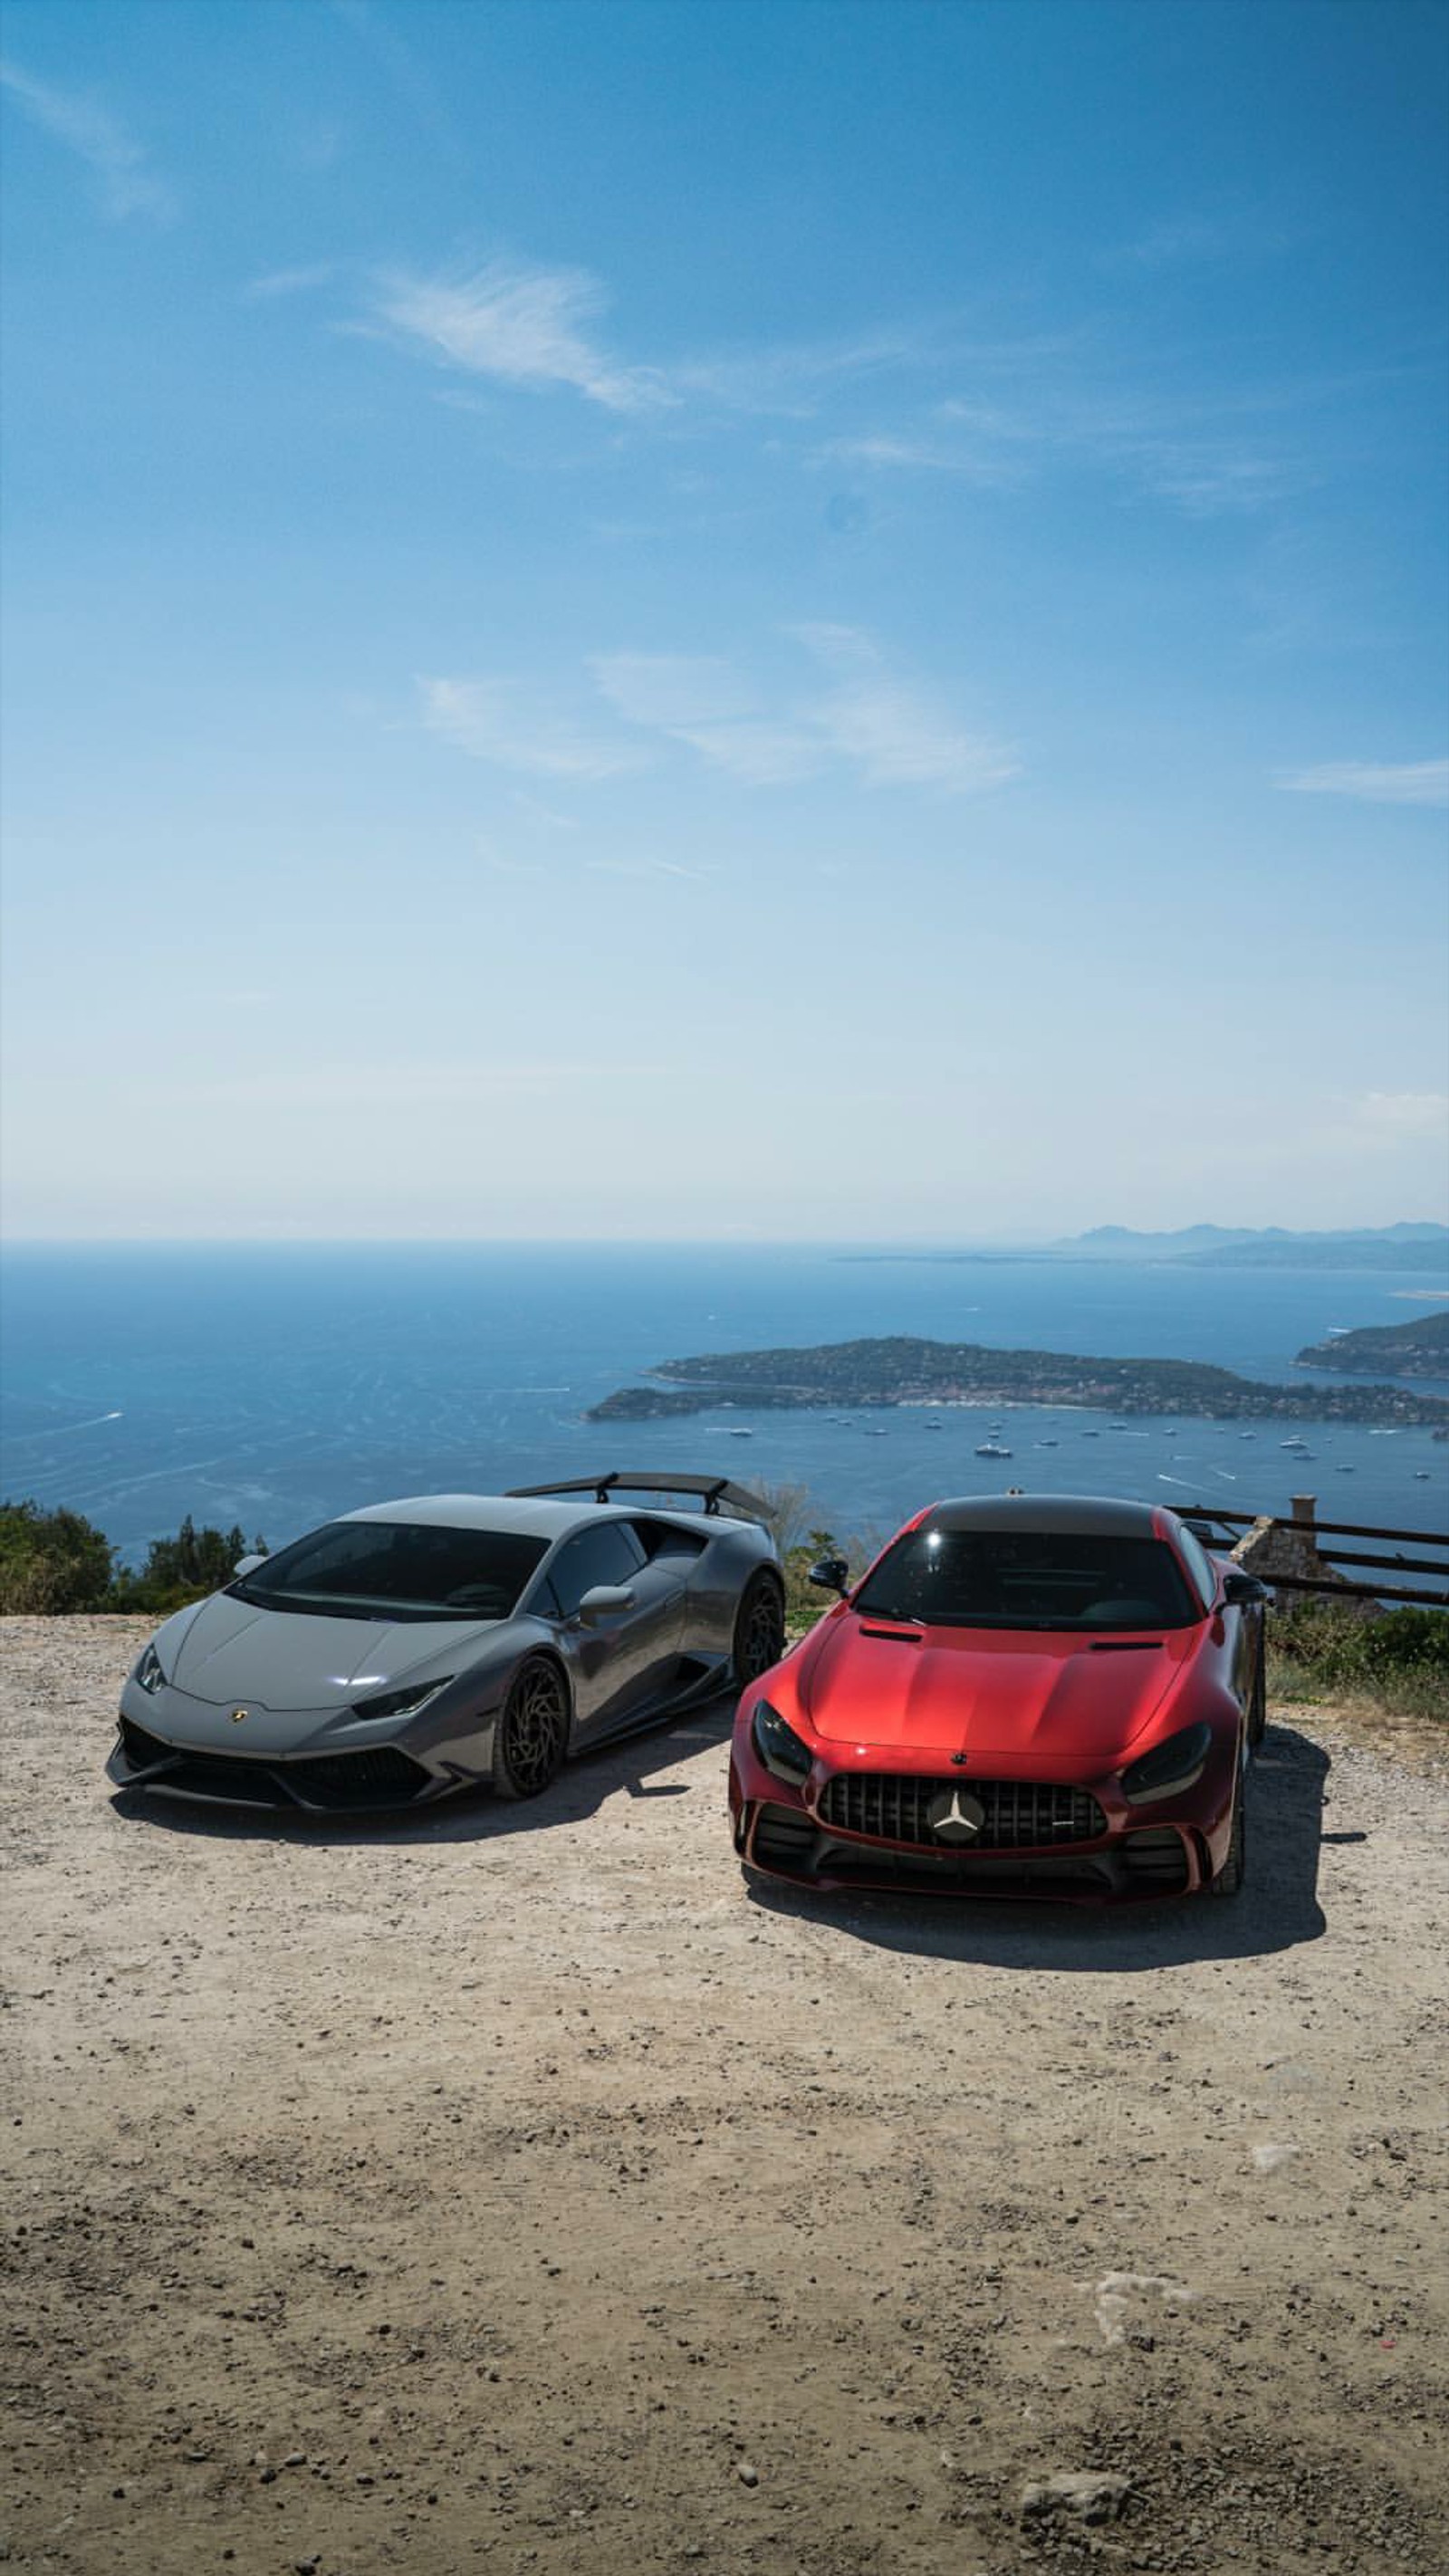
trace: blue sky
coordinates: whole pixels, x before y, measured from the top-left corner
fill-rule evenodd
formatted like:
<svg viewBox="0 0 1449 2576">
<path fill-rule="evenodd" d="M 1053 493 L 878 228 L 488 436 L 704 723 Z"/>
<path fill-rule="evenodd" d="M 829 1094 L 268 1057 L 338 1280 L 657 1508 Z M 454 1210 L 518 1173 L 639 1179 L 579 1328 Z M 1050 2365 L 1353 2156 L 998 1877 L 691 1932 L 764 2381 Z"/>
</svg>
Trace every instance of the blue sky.
<svg viewBox="0 0 1449 2576">
<path fill-rule="evenodd" d="M 4 48 L 6 1192 L 16 1235 L 1015 1237 L 1115 1221 L 1323 1224 L 1443 1215 L 1449 1191 L 1449 704 L 1445 452 L 1449 13 L 1434 0 L 1100 0 L 737 0 L 442 6 L 411 0 L 11 1 Z"/>
</svg>

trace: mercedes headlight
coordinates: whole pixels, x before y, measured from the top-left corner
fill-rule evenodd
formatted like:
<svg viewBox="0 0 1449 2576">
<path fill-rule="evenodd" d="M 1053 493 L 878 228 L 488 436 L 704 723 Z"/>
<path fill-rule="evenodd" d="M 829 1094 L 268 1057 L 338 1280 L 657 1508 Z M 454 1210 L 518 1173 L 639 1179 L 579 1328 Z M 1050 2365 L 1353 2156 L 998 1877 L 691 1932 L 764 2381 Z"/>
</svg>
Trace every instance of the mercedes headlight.
<svg viewBox="0 0 1449 2576">
<path fill-rule="evenodd" d="M 1129 1803 L 1136 1805 L 1154 1802 L 1191 1787 L 1200 1776 L 1212 1747 L 1212 1729 L 1208 1723 L 1201 1722 L 1172 1735 L 1127 1768 L 1122 1775 L 1122 1791 Z"/>
<path fill-rule="evenodd" d="M 134 1678 L 139 1687 L 149 1695 L 154 1696 L 166 1686 L 166 1677 L 154 1644 L 148 1642 L 135 1669 Z"/>
<path fill-rule="evenodd" d="M 775 1708 L 763 1698 L 755 1706 L 752 1723 L 753 1743 L 759 1758 L 774 1775 L 797 1787 L 803 1786 L 809 1776 L 813 1758 L 809 1749 Z"/>
<path fill-rule="evenodd" d="M 454 1678 L 451 1674 L 392 1691 L 372 1696 L 352 1704 L 352 1713 L 366 1719 L 387 1719 L 416 1713 Z"/>
</svg>

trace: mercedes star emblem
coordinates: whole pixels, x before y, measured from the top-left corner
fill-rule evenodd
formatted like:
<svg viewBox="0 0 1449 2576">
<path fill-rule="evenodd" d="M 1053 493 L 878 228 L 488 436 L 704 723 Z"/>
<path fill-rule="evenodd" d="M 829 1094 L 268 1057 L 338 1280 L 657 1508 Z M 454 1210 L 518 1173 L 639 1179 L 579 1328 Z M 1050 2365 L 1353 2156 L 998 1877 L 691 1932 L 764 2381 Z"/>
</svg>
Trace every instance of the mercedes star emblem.
<svg viewBox="0 0 1449 2576">
<path fill-rule="evenodd" d="M 975 1841 L 985 1822 L 985 1810 L 979 1801 L 963 1789 L 954 1788 L 941 1791 L 931 1802 L 927 1812 L 929 1822 L 937 1838 L 950 1842 L 963 1843 Z"/>
</svg>

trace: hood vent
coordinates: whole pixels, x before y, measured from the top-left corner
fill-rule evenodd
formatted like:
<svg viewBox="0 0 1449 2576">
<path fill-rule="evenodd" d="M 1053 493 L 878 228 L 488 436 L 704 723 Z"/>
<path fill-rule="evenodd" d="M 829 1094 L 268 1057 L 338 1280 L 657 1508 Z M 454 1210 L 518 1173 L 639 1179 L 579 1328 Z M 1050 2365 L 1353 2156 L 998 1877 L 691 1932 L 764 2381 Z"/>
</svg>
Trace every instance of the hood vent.
<svg viewBox="0 0 1449 2576">
<path fill-rule="evenodd" d="M 1089 1651 L 1096 1652 L 1114 1652 L 1159 1651 L 1162 1644 L 1162 1640 L 1134 1639 L 1118 1640 L 1094 1640 Z"/>
</svg>

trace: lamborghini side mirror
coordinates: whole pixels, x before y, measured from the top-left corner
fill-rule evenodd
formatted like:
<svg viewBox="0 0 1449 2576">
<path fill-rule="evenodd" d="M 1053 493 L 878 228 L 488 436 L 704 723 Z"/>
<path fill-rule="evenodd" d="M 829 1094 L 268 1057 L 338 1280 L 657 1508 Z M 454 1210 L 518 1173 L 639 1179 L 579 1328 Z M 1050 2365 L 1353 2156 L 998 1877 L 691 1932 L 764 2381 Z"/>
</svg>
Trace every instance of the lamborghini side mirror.
<svg viewBox="0 0 1449 2576">
<path fill-rule="evenodd" d="M 627 1586 L 597 1585 L 585 1592 L 580 1600 L 577 1616 L 585 1627 L 596 1627 L 609 1617 L 625 1612 L 634 1606 L 635 1592 Z"/>
</svg>

